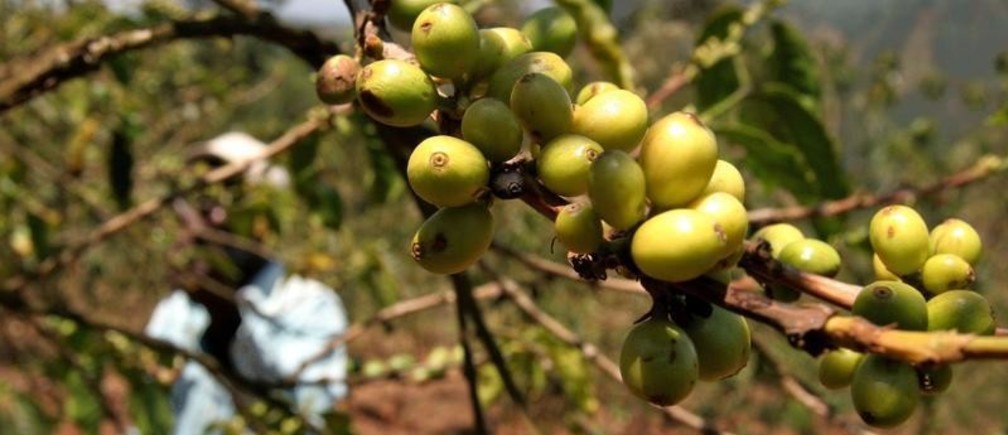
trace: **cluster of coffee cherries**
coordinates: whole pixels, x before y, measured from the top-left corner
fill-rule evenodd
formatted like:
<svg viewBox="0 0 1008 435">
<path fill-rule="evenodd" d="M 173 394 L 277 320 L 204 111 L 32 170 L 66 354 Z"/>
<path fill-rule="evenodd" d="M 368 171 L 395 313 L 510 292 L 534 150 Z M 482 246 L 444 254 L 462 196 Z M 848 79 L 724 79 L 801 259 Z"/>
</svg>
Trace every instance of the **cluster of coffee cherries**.
<svg viewBox="0 0 1008 435">
<path fill-rule="evenodd" d="M 404 128 L 430 122 L 444 133 L 417 143 L 407 163 L 407 181 L 417 196 L 439 208 L 416 231 L 409 251 L 420 266 L 435 273 L 458 273 L 473 265 L 490 246 L 495 226 L 489 204 L 490 196 L 506 197 L 492 187 L 492 173 L 519 159 L 539 190 L 568 204 L 556 210 L 555 237 L 573 254 L 619 251 L 632 273 L 667 282 L 679 282 L 730 269 L 741 256 L 748 228 L 743 177 L 731 163 L 719 159 L 716 136 L 694 114 L 678 111 L 651 122 L 645 102 L 636 93 L 607 82 L 592 82 L 574 92 L 571 69 L 564 59 L 574 46 L 578 30 L 573 19 L 560 8 L 546 8 L 530 16 L 520 29 L 503 27 L 479 29 L 467 11 L 451 3 L 436 3 L 411 12 L 399 10 L 393 0 L 388 16 L 392 25 L 409 28 L 414 60 L 383 59 L 361 67 L 349 56 L 336 56 L 319 70 L 317 88 L 322 101 L 333 104 L 356 101 L 368 116 L 380 123 Z M 623 347 L 620 364 L 625 382 L 636 395 L 664 406 L 685 399 L 698 380 L 717 380 L 733 375 L 748 363 L 751 342 L 748 324 L 741 316 L 710 304 L 679 299 L 655 304 L 661 308 L 631 330 Z M 457 118 L 457 132 L 444 127 Z"/>
<path fill-rule="evenodd" d="M 974 267 L 982 251 L 981 240 L 976 230 L 962 219 L 949 219 L 929 230 L 925 220 L 912 208 L 900 204 L 879 209 L 869 224 L 869 236 L 873 248 L 876 281 L 864 287 L 859 293 L 852 307 L 852 314 L 860 316 L 877 325 L 912 331 L 953 331 L 970 334 L 989 335 L 995 333 L 996 323 L 992 307 L 984 297 L 971 289 L 974 281 Z M 907 420 L 913 413 L 921 396 L 941 393 L 949 387 L 953 376 L 952 366 L 945 364 L 926 364 L 914 365 L 880 356 L 841 349 L 827 353 L 820 361 L 819 377 L 824 386 L 835 389 L 850 387 L 854 407 L 865 422 L 878 427 L 893 427 Z"/>
</svg>

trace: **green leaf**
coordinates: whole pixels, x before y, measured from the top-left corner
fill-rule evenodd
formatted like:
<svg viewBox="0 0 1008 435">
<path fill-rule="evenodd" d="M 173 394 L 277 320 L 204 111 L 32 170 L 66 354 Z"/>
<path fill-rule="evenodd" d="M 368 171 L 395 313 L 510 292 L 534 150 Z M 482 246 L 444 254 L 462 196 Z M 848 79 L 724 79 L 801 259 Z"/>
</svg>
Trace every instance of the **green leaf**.
<svg viewBox="0 0 1008 435">
<path fill-rule="evenodd" d="M 317 156 L 320 142 L 320 136 L 316 134 L 308 137 L 300 141 L 289 151 L 287 163 L 290 172 L 294 180 L 294 187 L 297 192 L 303 196 L 308 192 L 314 191 L 316 170 L 313 166 Z"/>
<path fill-rule="evenodd" d="M 771 24 L 771 32 L 774 48 L 767 60 L 772 79 L 786 85 L 802 97 L 800 101 L 809 109 L 813 111 L 818 110 L 821 93 L 820 77 L 816 59 L 803 36 L 792 26 L 780 20 L 773 20 Z"/>
<path fill-rule="evenodd" d="M 339 228 L 343 218 L 343 202 L 339 192 L 332 187 L 326 184 L 321 184 L 318 188 L 315 197 L 316 202 L 312 205 L 313 211 L 317 213 L 321 219 L 324 226 L 330 229 L 335 230 Z"/>
<path fill-rule="evenodd" d="M 845 197 L 849 194 L 848 182 L 839 162 L 833 141 L 829 136 L 819 118 L 800 103 L 801 96 L 785 87 L 779 86 L 767 86 L 763 91 L 744 100 L 740 115 L 744 123 L 764 129 L 779 141 L 793 147 L 799 152 L 814 175 L 814 181 L 819 197 L 834 199 Z"/>
<path fill-rule="evenodd" d="M 727 58 L 701 70 L 699 74 L 694 80 L 697 93 L 695 104 L 700 112 L 716 104 L 739 88 L 740 82 L 732 59 Z M 714 12 L 707 21 L 696 42 L 696 46 L 701 45 L 711 38 L 723 38 L 727 35 L 729 27 L 734 23 L 739 22 L 743 15 L 743 10 L 735 6 L 725 6 Z"/>
<path fill-rule="evenodd" d="M 813 189 L 812 176 L 802 158 L 793 148 L 777 140 L 767 132 L 758 128 L 741 124 L 737 124 L 729 126 L 712 126 L 717 137 L 730 143 L 736 144 L 744 148 L 746 152 L 743 166 L 750 171 L 760 180 L 772 186 L 779 186 L 789 191 L 803 202 L 817 198 L 819 194 Z"/>
<path fill-rule="evenodd" d="M 133 174 L 134 160 L 132 150 L 132 138 L 127 126 L 122 126 L 113 131 L 112 146 L 109 153 L 108 162 L 108 177 L 113 196 L 120 209 L 127 209 L 131 204 L 131 195 L 133 187 Z"/>
<path fill-rule="evenodd" d="M 35 258 L 41 261 L 50 255 L 52 251 L 52 247 L 49 242 L 50 226 L 45 219 L 33 213 L 28 213 L 26 221 L 30 236 L 34 252 Z"/>
<path fill-rule="evenodd" d="M 382 142 L 377 140 L 366 140 L 368 154 L 371 165 L 372 175 L 370 182 L 370 187 L 371 199 L 376 203 L 386 203 L 397 199 L 404 191 L 404 183 L 396 166 L 395 162 L 387 152 Z"/>
</svg>

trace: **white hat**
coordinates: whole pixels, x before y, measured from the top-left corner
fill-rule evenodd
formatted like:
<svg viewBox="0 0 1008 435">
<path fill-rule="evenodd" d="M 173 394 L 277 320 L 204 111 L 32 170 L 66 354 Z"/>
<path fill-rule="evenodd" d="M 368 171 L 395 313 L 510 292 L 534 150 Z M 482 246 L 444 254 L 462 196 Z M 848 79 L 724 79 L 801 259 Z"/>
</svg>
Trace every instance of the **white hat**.
<svg viewBox="0 0 1008 435">
<path fill-rule="evenodd" d="M 285 168 L 269 164 L 265 159 L 260 158 L 267 148 L 267 144 L 244 132 L 233 131 L 218 136 L 200 144 L 199 148 L 190 157 L 190 161 L 205 157 L 212 157 L 222 160 L 228 164 L 248 160 L 254 160 L 245 172 L 245 180 L 253 184 L 265 184 L 284 189 L 290 185 L 290 176 Z"/>
</svg>

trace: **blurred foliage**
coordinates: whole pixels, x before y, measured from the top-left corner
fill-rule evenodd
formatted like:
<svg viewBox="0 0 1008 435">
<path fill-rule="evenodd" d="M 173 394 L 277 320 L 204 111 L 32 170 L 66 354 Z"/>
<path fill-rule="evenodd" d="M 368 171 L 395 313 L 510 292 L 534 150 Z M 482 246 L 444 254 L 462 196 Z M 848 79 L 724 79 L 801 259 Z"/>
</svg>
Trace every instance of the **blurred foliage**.
<svg viewBox="0 0 1008 435">
<path fill-rule="evenodd" d="M 658 114 L 688 106 L 705 114 L 721 140 L 722 154 L 739 164 L 748 182 L 748 207 L 811 204 L 861 191 L 878 192 L 935 181 L 989 153 L 1006 154 L 1008 58 L 1002 51 L 975 70 L 958 68 L 933 18 L 958 7 L 954 0 L 937 1 L 904 11 L 915 19 L 896 31 L 879 22 L 873 32 L 890 36 L 895 43 L 873 48 L 828 24 L 807 20 L 800 0 L 746 29 L 734 55 L 702 68 L 692 84 L 664 101 Z M 35 270 L 44 259 L 132 205 L 188 184 L 197 176 L 184 163 L 192 145 L 230 130 L 242 130 L 268 142 L 316 106 L 311 68 L 282 49 L 248 37 L 177 42 L 116 57 L 99 70 L 0 116 L 0 279 Z M 235 216 L 248 216 L 240 233 L 266 235 L 265 244 L 288 263 L 292 272 L 319 278 L 337 290 L 356 321 L 398 301 L 447 289 L 447 281 L 416 268 L 405 248 L 421 218 L 396 167 L 373 127 L 357 113 L 338 118 L 333 129 L 302 142 L 280 159 L 293 175 L 291 192 L 215 186 L 200 193 L 231 207 Z M 180 359 L 150 351 L 115 334 L 90 329 L 66 319 L 30 318 L 3 308 L 0 315 L 0 426 L 16 433 L 49 433 L 64 424 L 97 433 L 125 409 L 126 421 L 144 433 L 166 433 L 172 422 L 166 392 Z M 174 277 L 198 253 L 180 248 L 180 222 L 164 211 L 87 251 L 79 261 L 31 287 L 34 297 L 80 310 L 122 328 L 140 331 L 153 304 L 177 283 Z M 485 311 L 521 387 L 536 405 L 529 413 L 544 425 L 576 431 L 623 431 L 645 416 L 658 427 L 666 422 L 616 384 L 602 380 L 581 355 L 529 323 L 512 307 L 487 302 Z M 748 7 L 720 1 L 646 0 L 630 3 L 595 1 L 612 13 L 641 90 L 654 90 L 689 61 L 692 49 L 712 37 L 723 38 Z M 0 64 L 67 42 L 150 25 L 189 14 L 181 3 L 159 0 L 143 3 L 135 13 L 117 16 L 97 1 L 0 0 Z M 393 321 L 351 346 L 361 379 L 383 377 L 434 383 L 459 363 L 454 322 L 441 310 Z M 728 427 L 748 427 L 753 432 L 818 432 L 830 424 L 785 395 L 765 363 L 756 355 L 748 369 L 731 381 L 702 385 L 683 405 Z M 491 252 L 485 264 L 531 288 L 541 307 L 610 355 L 616 355 L 628 326 L 647 308 L 646 300 L 550 279 Z M 1008 316 L 1007 268 L 995 260 L 1008 254 L 1002 178 L 916 203 L 930 223 L 958 215 L 977 226 L 987 245 L 986 259 L 978 269 L 980 289 Z M 908 433 L 927 428 L 937 432 L 967 424 L 981 432 L 995 432 L 1008 424 L 1001 410 L 1008 401 L 1005 365 L 966 363 L 951 390 L 905 428 Z M 565 256 L 551 247 L 550 224 L 518 203 L 497 203 L 498 240 L 512 248 L 562 262 Z M 864 283 L 871 274 L 865 231 L 868 210 L 841 220 L 800 223 L 825 235 L 845 254 L 844 280 Z M 526 12 L 518 1 L 485 4 L 476 16 L 484 23 L 517 24 Z M 781 338 L 770 346 L 796 377 L 812 384 L 814 359 L 791 351 Z M 580 83 L 607 78 L 582 43 L 570 57 Z M 505 404 L 503 385 L 490 364 L 481 364 L 481 397 L 489 404 Z M 995 17 L 1008 15 L 1002 4 L 987 1 L 960 8 Z M 267 408 L 262 415 L 275 429 L 292 433 L 300 428 Z M 815 390 L 842 413 L 851 410 L 843 395 Z M 344 414 L 334 413 L 331 427 L 351 425 Z M 128 385 L 115 395 L 105 385 L 118 379 Z M 239 418 L 223 427 L 237 432 L 249 423 Z M 921 45 L 913 35 L 933 35 Z M 754 332 L 776 338 L 774 333 L 758 328 Z"/>
</svg>

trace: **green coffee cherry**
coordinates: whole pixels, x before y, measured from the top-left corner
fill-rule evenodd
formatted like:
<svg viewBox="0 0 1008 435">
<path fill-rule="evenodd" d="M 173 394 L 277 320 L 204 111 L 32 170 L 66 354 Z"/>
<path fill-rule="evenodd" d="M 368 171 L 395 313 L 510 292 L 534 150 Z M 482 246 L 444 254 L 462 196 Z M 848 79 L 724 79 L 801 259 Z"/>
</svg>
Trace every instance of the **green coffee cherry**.
<svg viewBox="0 0 1008 435">
<path fill-rule="evenodd" d="M 540 73 L 549 76 L 567 90 L 571 90 L 572 77 L 573 73 L 569 65 L 561 58 L 554 53 L 546 52 L 530 52 L 518 56 L 497 69 L 490 78 L 486 95 L 509 104 L 512 91 L 516 83 L 520 78 L 529 73 Z"/>
<path fill-rule="evenodd" d="M 714 220 L 725 241 L 725 249 L 722 256 L 731 255 L 741 247 L 748 230 L 748 216 L 745 207 L 738 199 L 731 195 L 723 192 L 716 192 L 697 199 L 688 207 L 709 215 Z"/>
<path fill-rule="evenodd" d="M 410 250 L 411 255 L 418 264 L 430 272 L 442 274 L 453 274 L 463 271 L 476 262 L 489 247 L 492 241 L 494 222 L 493 217 L 486 205 L 476 203 L 460 207 L 449 207 L 438 210 L 425 221 L 413 237 Z"/>
<path fill-rule="evenodd" d="M 754 233 L 751 238 L 754 240 L 765 240 L 770 244 L 771 250 L 771 254 L 775 259 L 779 259 L 780 252 L 789 244 L 795 241 L 806 239 L 800 229 L 793 225 L 785 223 L 774 224 L 761 228 Z"/>
<path fill-rule="evenodd" d="M 625 230 L 640 222 L 647 213 L 643 172 L 635 160 L 623 151 L 613 150 L 605 152 L 594 161 L 589 168 L 587 193 L 595 210 L 604 221 L 617 230 Z"/>
<path fill-rule="evenodd" d="M 804 240 L 804 236 L 800 229 L 791 224 L 781 223 L 767 226 L 760 229 L 755 232 L 752 237 L 753 240 L 765 240 L 770 244 L 771 254 L 775 259 L 779 259 L 781 253 L 786 246 L 797 241 Z M 799 299 L 802 293 L 789 287 L 774 285 L 766 287 L 766 292 L 768 296 L 776 300 L 784 302 L 793 302 Z"/>
<path fill-rule="evenodd" d="M 640 159 L 647 183 L 647 194 L 656 209 L 661 210 L 684 206 L 696 198 L 705 189 L 712 175 L 718 159 L 717 143 L 713 134 L 695 115 L 683 112 L 676 112 L 660 119 L 649 128 L 642 141 Z"/>
<path fill-rule="evenodd" d="M 616 149 L 629 152 L 638 146 L 647 129 L 648 119 L 648 114 L 646 105 L 642 99 L 634 93 L 623 90 L 614 90 L 597 95 L 582 105 L 574 112 L 573 123 L 570 130 L 575 134 L 579 134 L 591 138 L 596 141 L 606 149 Z"/>
<path fill-rule="evenodd" d="M 472 74 L 476 77 L 485 77 L 491 75 L 499 68 L 518 56 L 532 51 L 532 45 L 524 35 L 517 29 L 506 27 L 479 29 L 480 45 L 478 59 Z"/>
<path fill-rule="evenodd" d="M 421 67 L 426 71 L 435 76 L 451 79 L 461 78 L 473 70 L 479 56 L 480 40 L 477 26 L 471 15 L 459 6 L 449 3 L 438 3 L 423 10 L 417 17 L 413 25 L 411 36 L 412 48 Z"/>
<path fill-rule="evenodd" d="M 356 97 L 356 82 L 357 76 L 360 71 L 360 64 L 352 57 L 340 54 L 328 59 L 320 68 L 317 74 L 315 85 L 318 98 L 324 103 L 333 105 L 351 103 Z"/>
<path fill-rule="evenodd" d="M 557 239 L 571 252 L 586 254 L 597 251 L 603 240 L 603 231 L 602 222 L 590 203 L 583 201 L 578 201 L 567 205 L 560 209 L 554 223 L 554 228 Z"/>
<path fill-rule="evenodd" d="M 515 156 L 521 149 L 523 138 L 523 133 L 520 123 L 508 106 L 498 100 L 487 98 L 483 98 L 471 104 L 464 112 L 461 124 L 463 138 L 477 147 L 488 160 L 495 163 L 503 162 Z"/>
<path fill-rule="evenodd" d="M 652 318 L 633 327 L 624 341 L 620 356 L 620 370 L 623 381 L 633 394 L 660 406 L 669 406 L 677 403 L 686 398 L 695 386 L 699 371 L 697 354 L 693 344 L 685 332 L 675 324 L 664 319 Z"/>
<path fill-rule="evenodd" d="M 449 136 L 439 135 L 424 140 L 413 150 L 407 165 L 407 177 L 410 185 L 416 194 L 429 203 L 443 207 L 454 207 L 474 202 L 485 187 L 489 179 L 488 163 L 479 150 L 473 145 L 463 140 Z"/>
<path fill-rule="evenodd" d="M 751 334 L 748 324 L 745 319 L 741 316 L 717 306 L 713 306 L 709 317 L 691 316 L 690 322 L 682 327 L 693 342 L 697 355 L 699 364 L 699 379 L 706 381 L 715 381 L 733 376 L 747 365 L 751 351 Z"/>
<path fill-rule="evenodd" d="M 895 324 L 898 329 L 919 331 L 928 329 L 928 312 L 925 299 L 916 289 L 904 283 L 895 281 L 877 281 L 863 288 L 856 298 L 852 308 L 852 313 L 862 317 L 879 326 Z"/>
<path fill-rule="evenodd" d="M 802 239 L 788 244 L 781 252 L 778 258 L 781 262 L 795 267 L 800 270 L 822 276 L 833 277 L 838 273 L 841 265 L 841 259 L 839 253 L 830 245 L 822 241 L 814 239 Z"/>
<path fill-rule="evenodd" d="M 631 254 L 635 264 L 644 273 L 655 278 L 672 282 L 678 282 L 693 279 L 709 271 L 723 256 L 727 243 L 716 222 L 707 214 L 691 209 L 674 209 L 663 212 L 648 219 L 635 231 L 631 245 Z"/>
<path fill-rule="evenodd" d="M 567 91 L 558 83 L 547 75 L 538 73 L 530 73 L 523 76 L 516 82 L 511 95 L 510 105 L 511 109 L 534 140 L 540 143 L 544 143 L 558 136 L 570 132 L 573 116 L 573 108 Z"/>
<path fill-rule="evenodd" d="M 866 356 L 857 369 L 852 380 L 851 391 L 854 407 L 864 422 L 874 427 L 887 428 L 894 427 L 906 421 L 912 414 L 919 400 L 917 375 L 911 366 L 899 361 L 891 360 L 881 356 L 871 354 Z"/>
<path fill-rule="evenodd" d="M 575 99 L 576 104 L 583 105 L 589 100 L 602 93 L 614 90 L 620 90 L 619 86 L 613 83 L 605 81 L 596 81 L 588 84 L 581 88 Z"/>
<path fill-rule="evenodd" d="M 735 196 L 740 202 L 744 202 L 745 198 L 745 182 L 740 172 L 734 165 L 727 161 L 723 160 L 718 160 L 713 173 L 705 189 L 701 192 L 701 196 L 716 192 L 724 192 Z"/>
<path fill-rule="evenodd" d="M 935 296 L 927 302 L 928 329 L 933 331 L 954 330 L 958 332 L 985 335 L 993 334 L 996 328 L 996 321 L 993 309 L 987 300 L 980 294 L 966 290 L 950 290 Z"/>
<path fill-rule="evenodd" d="M 424 71 L 412 64 L 399 60 L 380 60 L 365 66 L 358 76 L 356 84 L 357 98 L 362 108 L 368 116 L 384 124 L 399 127 L 415 126 L 426 120 L 435 109 L 438 101 L 438 95 L 434 84 Z"/>
<path fill-rule="evenodd" d="M 931 254 L 951 254 L 959 256 L 970 264 L 975 265 L 982 252 L 982 241 L 976 230 L 968 223 L 959 219 L 948 219 L 934 228 L 929 237 L 929 248 Z"/>
<path fill-rule="evenodd" d="M 408 32 L 412 30 L 415 21 L 418 15 L 425 9 L 437 3 L 456 3 L 455 1 L 449 0 L 391 0 L 386 16 L 391 25 L 400 30 Z"/>
<path fill-rule="evenodd" d="M 901 205 L 892 205 L 879 210 L 872 218 L 869 225 L 869 234 L 871 245 L 887 269 L 898 275 L 903 276 L 911 274 L 919 270 L 929 256 L 929 235 L 927 226 L 923 219 L 916 211 L 909 207 Z"/>
<path fill-rule="evenodd" d="M 573 49 L 577 39 L 577 25 L 573 17 L 563 9 L 559 7 L 549 7 L 539 10 L 528 17 L 522 25 L 521 30 L 528 38 L 536 51 L 545 51 L 555 53 L 561 57 L 567 57 Z"/>
<path fill-rule="evenodd" d="M 952 366 L 947 364 L 933 365 L 925 367 L 917 367 L 916 370 L 918 378 L 919 391 L 925 395 L 936 395 L 944 392 L 950 387 L 954 374 Z"/>
<path fill-rule="evenodd" d="M 845 348 L 842 348 L 825 353 L 819 361 L 818 376 L 820 383 L 827 388 L 832 389 L 837 389 L 844 388 L 850 385 L 852 381 L 854 373 L 864 357 L 864 354 Z"/>
<path fill-rule="evenodd" d="M 902 279 L 900 277 L 888 270 L 882 262 L 878 255 L 873 253 L 873 272 L 876 280 L 884 280 L 899 281 Z"/>
<path fill-rule="evenodd" d="M 974 269 L 965 260 L 954 254 L 938 254 L 930 257 L 924 264 L 921 271 L 921 280 L 925 289 L 933 294 L 937 294 L 954 289 L 970 289 L 975 281 Z"/>
<path fill-rule="evenodd" d="M 562 135 L 547 143 L 542 149 L 540 155 L 536 160 L 537 172 L 542 183 L 551 191 L 559 195 L 568 196 L 578 196 L 586 193 L 588 189 L 588 176 L 591 165 L 603 152 L 602 147 L 592 140 L 582 136 L 574 135 Z"/>
</svg>

